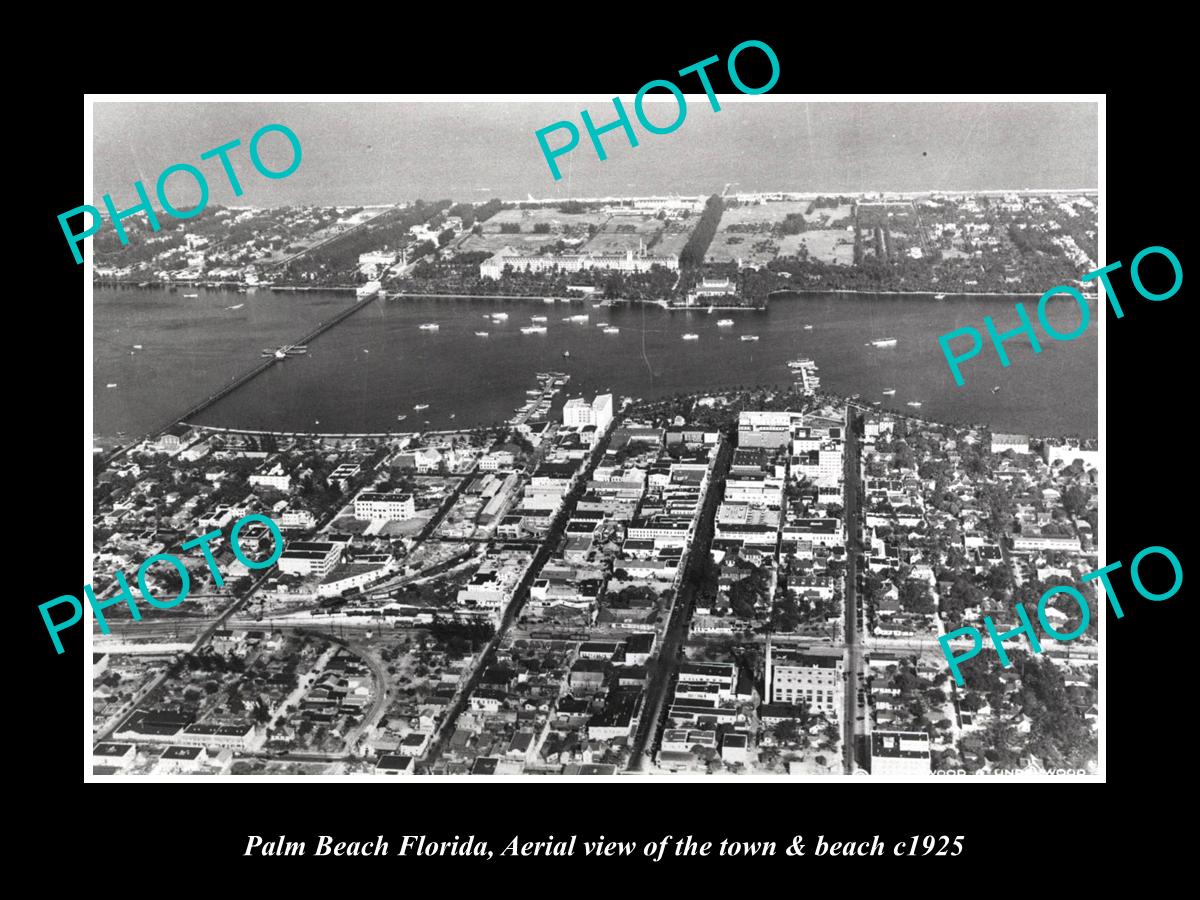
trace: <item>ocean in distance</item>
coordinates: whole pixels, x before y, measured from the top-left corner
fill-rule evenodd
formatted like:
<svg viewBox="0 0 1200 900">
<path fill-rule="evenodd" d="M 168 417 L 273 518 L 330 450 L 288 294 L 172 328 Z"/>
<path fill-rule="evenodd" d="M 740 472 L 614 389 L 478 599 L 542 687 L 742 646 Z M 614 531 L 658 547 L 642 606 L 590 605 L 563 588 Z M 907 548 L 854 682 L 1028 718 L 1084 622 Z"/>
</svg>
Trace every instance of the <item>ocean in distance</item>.
<svg viewBox="0 0 1200 900">
<path fill-rule="evenodd" d="M 966 384 L 957 388 L 937 342 L 938 335 L 967 325 L 983 330 L 983 316 L 991 315 L 1002 332 L 1018 325 L 1013 303 L 1020 298 L 1033 317 L 1037 298 L 893 296 L 825 293 L 775 296 L 766 311 L 668 311 L 652 306 L 601 307 L 590 302 L 448 298 L 400 298 L 375 301 L 312 341 L 305 356 L 289 357 L 192 418 L 198 424 L 263 430 L 350 433 L 444 429 L 502 422 L 522 403 L 538 372 L 563 371 L 573 376 L 557 405 L 568 397 L 606 392 L 643 398 L 758 384 L 790 384 L 787 361 L 804 355 L 817 361 L 824 391 L 882 403 L 885 408 L 938 421 L 982 423 L 998 430 L 1031 434 L 1097 436 L 1098 306 L 1091 300 L 1091 323 L 1082 336 L 1071 342 L 1052 342 L 1039 330 L 1042 352 L 1035 355 L 1024 336 L 1006 342 L 1012 365 L 1003 369 L 986 339 L 983 353 L 962 365 Z M 355 301 L 350 293 L 137 289 L 95 289 L 94 422 L 97 439 L 132 438 L 158 428 L 260 361 L 261 350 L 290 342 Z M 1073 301 L 1053 300 L 1050 319 L 1060 332 L 1071 332 L 1080 319 Z M 546 316 L 546 334 L 521 334 L 532 316 Z M 896 338 L 894 348 L 865 346 L 879 338 Z M 563 322 L 564 316 L 589 314 L 587 323 Z M 503 323 L 484 318 L 495 311 L 509 314 Z M 600 322 L 620 328 L 619 334 L 604 334 Z M 724 317 L 735 320 L 731 328 L 716 325 Z M 425 323 L 438 323 L 438 331 L 420 330 Z M 742 334 L 758 335 L 759 341 L 740 341 Z"/>
</svg>

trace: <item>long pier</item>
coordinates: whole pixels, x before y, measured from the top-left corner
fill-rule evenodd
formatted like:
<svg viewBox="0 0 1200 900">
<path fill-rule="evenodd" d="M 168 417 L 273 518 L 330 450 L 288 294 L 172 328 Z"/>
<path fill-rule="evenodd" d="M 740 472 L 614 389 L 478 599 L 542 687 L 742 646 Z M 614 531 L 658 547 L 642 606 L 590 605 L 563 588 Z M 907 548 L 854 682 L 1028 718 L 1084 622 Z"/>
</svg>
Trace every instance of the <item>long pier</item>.
<svg viewBox="0 0 1200 900">
<path fill-rule="evenodd" d="M 101 458 L 101 464 L 105 465 L 127 452 L 130 448 L 146 440 L 156 438 L 171 428 L 186 421 L 214 404 L 221 399 L 243 386 L 281 360 L 273 355 L 222 387 L 209 396 L 194 404 L 181 414 L 157 430 L 144 435 L 141 439 L 113 450 Z M 288 342 L 288 346 L 307 345 L 322 334 L 369 304 L 379 297 L 377 293 L 357 302 L 327 320 L 320 323 L 312 330 L 297 340 Z"/>
</svg>

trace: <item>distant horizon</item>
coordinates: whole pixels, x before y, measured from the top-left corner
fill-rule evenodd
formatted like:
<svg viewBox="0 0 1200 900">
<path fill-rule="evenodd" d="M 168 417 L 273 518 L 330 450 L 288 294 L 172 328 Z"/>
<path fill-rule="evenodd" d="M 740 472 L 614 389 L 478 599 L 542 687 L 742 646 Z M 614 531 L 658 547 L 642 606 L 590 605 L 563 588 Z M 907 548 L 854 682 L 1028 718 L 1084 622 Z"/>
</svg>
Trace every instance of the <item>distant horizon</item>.
<svg viewBox="0 0 1200 900">
<path fill-rule="evenodd" d="M 563 100 L 514 102 L 225 102 L 215 103 L 95 102 L 93 109 L 93 204 L 108 192 L 120 209 L 136 204 L 133 182 L 140 179 L 150 192 L 161 170 L 179 162 L 197 165 L 209 180 L 210 204 L 265 209 L 292 206 L 390 206 L 418 198 L 516 202 L 650 196 L 766 193 L 818 195 L 1043 192 L 1098 192 L 1098 108 L 1095 102 L 723 102 L 720 113 L 690 100 L 687 117 L 677 132 L 654 136 L 637 127 L 638 147 L 630 147 L 621 129 L 603 134 L 608 160 L 599 161 L 580 122 L 580 107 L 588 108 L 598 125 L 612 121 L 612 104 Z M 304 160 L 294 174 L 282 180 L 267 180 L 252 169 L 247 146 L 253 133 L 269 122 L 287 124 L 301 139 Z M 554 182 L 533 132 L 561 119 L 575 122 L 584 136 L 576 150 L 558 159 L 564 178 Z M 217 160 L 200 161 L 200 153 L 238 138 L 242 143 L 229 154 L 245 192 L 236 198 Z M 182 207 L 199 199 L 193 183 L 178 175 L 171 183 L 171 198 Z M 270 158 L 274 135 L 264 142 L 264 155 Z"/>
</svg>

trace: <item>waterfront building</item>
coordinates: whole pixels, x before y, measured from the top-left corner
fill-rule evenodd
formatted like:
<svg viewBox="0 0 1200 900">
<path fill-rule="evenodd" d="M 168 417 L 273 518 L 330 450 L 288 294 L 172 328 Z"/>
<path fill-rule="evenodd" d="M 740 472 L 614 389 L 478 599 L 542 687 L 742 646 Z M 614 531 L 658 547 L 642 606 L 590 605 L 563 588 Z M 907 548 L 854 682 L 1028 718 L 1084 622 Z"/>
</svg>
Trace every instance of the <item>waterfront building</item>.
<svg viewBox="0 0 1200 900">
<path fill-rule="evenodd" d="M 1029 453 L 1029 439 L 1027 435 L 994 433 L 991 437 L 991 453 L 998 454 L 1010 450 L 1022 454 Z"/>
<path fill-rule="evenodd" d="M 594 426 L 597 434 L 602 434 L 611 422 L 613 418 L 613 398 L 612 394 L 597 395 L 590 404 L 582 397 L 568 400 L 563 409 L 563 426 L 575 428 L 589 426 Z"/>
</svg>

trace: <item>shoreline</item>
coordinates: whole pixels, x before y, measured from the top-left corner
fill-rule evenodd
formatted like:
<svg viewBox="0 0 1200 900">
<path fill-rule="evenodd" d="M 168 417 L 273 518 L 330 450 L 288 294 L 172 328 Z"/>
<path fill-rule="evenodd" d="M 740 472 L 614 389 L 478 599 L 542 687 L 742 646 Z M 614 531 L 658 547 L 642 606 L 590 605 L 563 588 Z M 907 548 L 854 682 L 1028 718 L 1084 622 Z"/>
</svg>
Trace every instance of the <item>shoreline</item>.
<svg viewBox="0 0 1200 900">
<path fill-rule="evenodd" d="M 185 422 L 190 427 L 204 432 L 294 438 L 300 437 L 323 440 L 394 439 L 419 435 L 455 435 L 482 430 L 511 428 L 506 421 L 498 420 L 493 422 L 452 429 L 417 429 L 404 431 L 352 433 L 297 430 L 270 430 Z M 860 397 L 856 399 L 819 390 L 811 396 L 820 401 L 844 404 L 860 410 L 927 425 L 993 431 L 993 426 L 984 422 L 945 421 L 926 417 L 919 413 L 901 412 L 885 406 L 882 401 L 870 401 Z M 1098 443 L 1100 437 L 1076 433 L 1036 434 L 1030 432 L 1029 437 L 1040 440 L 1053 439 L 1072 439 Z M 686 393 L 684 399 L 697 400 L 704 397 L 725 393 L 720 390 L 703 390 Z M 780 385 L 765 382 L 754 385 L 750 390 L 769 390 Z M 650 403 L 671 400 L 669 396 L 651 399 L 644 398 L 639 402 Z M 93 446 L 98 446 L 95 441 L 107 439 L 102 435 L 93 435 Z M 146 438 L 144 437 L 124 446 L 127 450 Z"/>
</svg>

